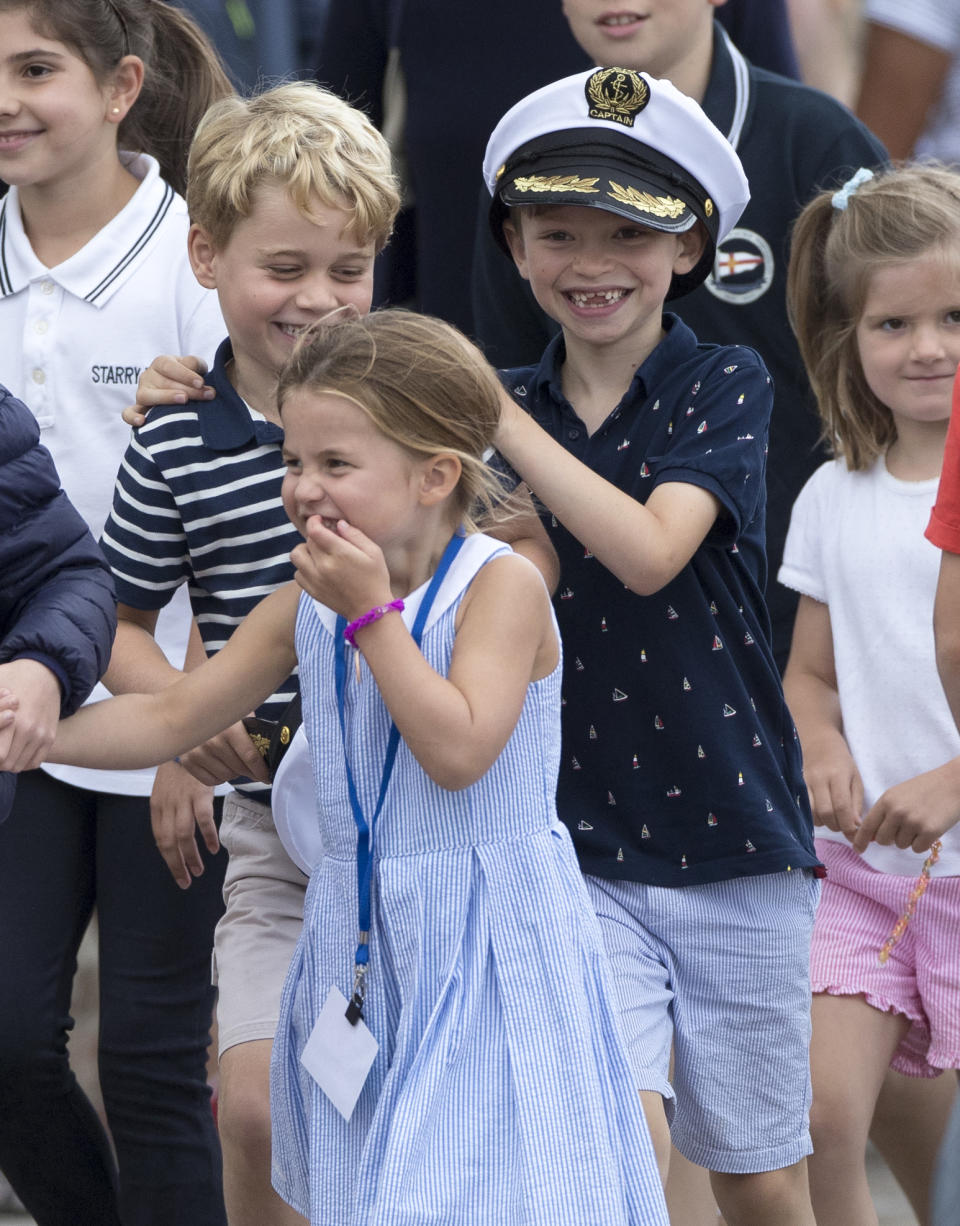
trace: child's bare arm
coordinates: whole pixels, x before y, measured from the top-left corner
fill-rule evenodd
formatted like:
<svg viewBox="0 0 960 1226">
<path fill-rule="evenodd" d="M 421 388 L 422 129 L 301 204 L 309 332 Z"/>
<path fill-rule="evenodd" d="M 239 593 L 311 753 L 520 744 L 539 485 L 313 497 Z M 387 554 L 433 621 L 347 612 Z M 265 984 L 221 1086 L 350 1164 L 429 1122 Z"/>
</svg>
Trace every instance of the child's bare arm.
<svg viewBox="0 0 960 1226">
<path fill-rule="evenodd" d="M 790 654 L 784 677 L 784 692 L 799 735 L 803 754 L 804 772 L 815 822 L 842 833 L 852 839 L 858 827 L 863 805 L 863 785 L 857 768 L 845 740 L 835 670 L 831 624 L 828 605 L 801 594 L 793 635 Z"/>
<path fill-rule="evenodd" d="M 537 496 L 578 540 L 631 590 L 641 595 L 652 595 L 676 577 L 698 549 L 716 519 L 720 508 L 719 500 L 707 490 L 691 484 L 676 482 L 660 484 L 643 505 L 584 465 L 555 441 L 504 392 L 502 398 L 501 419 L 495 446 Z"/>
<path fill-rule="evenodd" d="M 209 661 L 177 682 L 154 694 L 129 694 L 84 708 L 61 725 L 48 760 L 107 769 L 124 769 L 159 764 L 195 746 L 236 722 L 273 692 L 295 667 L 293 630 L 298 592 L 292 583 L 268 596 L 236 630 L 227 645 Z"/>
<path fill-rule="evenodd" d="M 215 394 L 214 389 L 205 384 L 201 376 L 207 371 L 207 365 L 201 358 L 191 355 L 159 355 L 141 375 L 138 384 L 136 405 L 125 408 L 123 412 L 123 420 L 133 427 L 144 425 L 150 407 L 169 404 L 183 404 L 190 400 L 210 400 Z"/>
<path fill-rule="evenodd" d="M 121 603 L 118 607 L 118 628 L 109 667 L 103 681 L 113 694 L 155 692 L 179 680 L 184 674 L 168 661 L 153 636 L 158 615 L 156 611 L 140 610 Z M 201 783 L 211 786 L 242 775 L 253 777 L 262 766 L 262 759 L 241 724 L 238 722 L 182 756 L 184 765 Z M 188 671 L 200 666 L 206 659 L 199 633 L 194 622 L 185 666 Z"/>
<path fill-rule="evenodd" d="M 554 593 L 559 582 L 560 570 L 557 554 L 536 510 L 528 489 L 520 485 L 513 493 L 513 500 L 526 502 L 526 509 L 518 512 L 502 523 L 489 527 L 484 526 L 484 531 L 494 538 L 510 545 L 514 552 L 529 559 L 540 572 L 549 592 Z"/>
<path fill-rule="evenodd" d="M 525 559 L 507 555 L 489 562 L 474 580 L 463 602 L 449 676 L 444 679 L 426 662 L 400 617 L 386 616 L 359 630 L 356 640 L 403 739 L 428 775 L 443 788 L 459 790 L 478 780 L 495 761 L 516 725 L 529 682 L 550 673 L 560 655 L 550 613 L 549 597 L 539 574 Z M 292 553 L 301 587 L 350 619 L 392 599 L 387 572 L 379 549 L 360 532 L 343 523 L 338 534 L 329 531 L 315 518 L 308 523 L 308 541 Z"/>
<path fill-rule="evenodd" d="M 945 694 L 956 724 L 960 729 L 960 555 L 943 550 L 942 555 L 934 608 L 934 630 L 937 668 Z"/>
<path fill-rule="evenodd" d="M 117 609 L 118 623 L 109 665 L 102 679 L 104 685 L 114 694 L 137 692 L 155 692 L 180 679 L 182 671 L 170 663 L 154 636 L 160 610 L 142 610 L 118 601 Z"/>
</svg>

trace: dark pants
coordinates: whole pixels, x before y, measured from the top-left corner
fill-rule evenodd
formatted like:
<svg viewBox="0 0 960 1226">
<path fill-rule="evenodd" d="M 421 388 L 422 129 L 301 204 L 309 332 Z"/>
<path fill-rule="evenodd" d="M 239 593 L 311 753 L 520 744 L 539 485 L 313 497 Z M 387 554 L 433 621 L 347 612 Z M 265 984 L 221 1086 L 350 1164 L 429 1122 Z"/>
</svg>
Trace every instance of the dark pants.
<svg viewBox="0 0 960 1226">
<path fill-rule="evenodd" d="M 205 857 L 206 871 L 186 892 L 177 888 L 153 842 L 147 799 L 95 793 L 58 782 L 39 770 L 20 776 L 13 812 L 0 827 L 0 1169 L 41 1226 L 225 1226 L 219 1146 L 204 1072 L 215 991 L 209 983 L 213 931 L 221 912 L 225 853 Z M 70 1071 L 65 1041 L 74 1021 L 68 1012 L 78 947 L 95 905 L 98 913 L 100 996 L 99 1075 L 116 1161 L 98 1117 Z"/>
</svg>

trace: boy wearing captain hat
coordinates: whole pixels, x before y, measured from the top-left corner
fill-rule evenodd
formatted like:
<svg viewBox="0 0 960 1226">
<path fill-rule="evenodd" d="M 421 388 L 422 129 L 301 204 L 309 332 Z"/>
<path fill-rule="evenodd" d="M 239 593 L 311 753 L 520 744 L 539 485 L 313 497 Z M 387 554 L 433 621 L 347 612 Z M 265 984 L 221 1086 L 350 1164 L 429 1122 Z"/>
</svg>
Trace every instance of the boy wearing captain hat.
<svg viewBox="0 0 960 1226">
<path fill-rule="evenodd" d="M 698 106 L 668 83 L 631 70 L 607 67 L 563 79 L 523 99 L 496 125 L 484 160 L 491 224 L 542 307 L 562 328 L 537 366 L 508 372 L 497 449 L 538 497 L 563 569 L 555 604 L 564 644 L 564 700 L 557 810 L 573 837 L 612 960 L 624 1030 L 663 1169 L 671 1140 L 688 1159 L 714 1172 L 714 1193 L 731 1220 L 775 1226 L 814 1226 L 804 1170 L 809 1141 L 809 942 L 820 874 L 798 748 L 769 645 L 769 624 L 764 601 L 764 469 L 772 386 L 761 359 L 748 347 L 704 345 L 662 305 L 707 277 L 717 244 L 736 223 L 750 195 L 737 155 Z M 676 1050 L 673 1085 L 668 1078 L 671 1046 Z"/>
<path fill-rule="evenodd" d="M 667 297 L 689 292 L 709 274 L 718 238 L 734 226 L 749 198 L 749 189 L 738 158 L 698 105 L 666 81 L 656 81 L 641 72 L 608 67 L 569 77 L 537 90 L 508 111 L 490 137 L 484 163 L 484 178 L 493 198 L 490 217 L 495 237 L 506 248 L 503 225 L 511 207 L 564 204 L 602 209 L 669 234 L 685 233 L 701 222 L 702 254 L 692 270 L 678 276 Z"/>
</svg>

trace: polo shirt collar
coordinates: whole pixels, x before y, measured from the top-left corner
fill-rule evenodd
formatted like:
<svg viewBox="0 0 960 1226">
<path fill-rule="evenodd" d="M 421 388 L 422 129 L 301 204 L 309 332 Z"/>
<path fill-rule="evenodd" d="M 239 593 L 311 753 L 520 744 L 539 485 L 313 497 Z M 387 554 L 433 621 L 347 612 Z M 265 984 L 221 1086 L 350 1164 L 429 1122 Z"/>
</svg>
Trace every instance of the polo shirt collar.
<svg viewBox="0 0 960 1226">
<path fill-rule="evenodd" d="M 678 366 L 688 360 L 697 348 L 698 341 L 692 330 L 675 314 L 666 311 L 663 316 L 664 337 L 636 371 L 631 387 L 623 399 L 632 401 L 635 390 L 640 389 L 644 397 L 673 373 Z M 568 404 L 562 390 L 561 368 L 565 354 L 562 334 L 558 334 L 550 341 L 538 366 L 533 371 L 526 390 L 534 403 L 541 403 L 546 395 L 560 407 Z"/>
<path fill-rule="evenodd" d="M 20 292 L 34 280 L 51 280 L 69 293 L 96 306 L 103 306 L 137 268 L 139 259 L 176 199 L 174 191 L 160 176 L 158 164 L 154 158 L 142 154 L 134 156 L 127 169 L 142 182 L 127 205 L 74 255 L 53 268 L 48 268 L 38 259 L 24 231 L 17 187 L 11 187 L 0 209 L 0 297 Z"/>
<path fill-rule="evenodd" d="M 749 114 L 752 96 L 749 64 L 719 22 L 714 22 L 713 54 L 709 79 L 701 105 L 706 114 L 725 136 L 734 149 L 738 149 Z"/>
<path fill-rule="evenodd" d="M 634 381 L 634 387 L 640 384 L 645 394 L 650 394 L 673 377 L 678 369 L 690 360 L 695 353 L 698 345 L 697 336 L 676 314 L 666 312 L 663 317 L 665 336 L 648 356 L 638 369 Z"/>
<path fill-rule="evenodd" d="M 205 446 L 216 451 L 231 451 L 256 441 L 274 442 L 282 438 L 282 428 L 264 418 L 258 419 L 252 415 L 250 408 L 234 388 L 227 375 L 226 368 L 233 357 L 232 345 L 228 337 L 218 347 L 212 368 L 205 380 L 216 392 L 216 399 L 197 405 L 197 412 L 202 440 Z"/>
<path fill-rule="evenodd" d="M 539 363 L 534 369 L 528 384 L 528 393 L 538 402 L 545 394 L 560 403 L 566 403 L 561 388 L 561 368 L 565 355 L 565 347 L 562 333 L 557 333 L 548 344 Z"/>
</svg>

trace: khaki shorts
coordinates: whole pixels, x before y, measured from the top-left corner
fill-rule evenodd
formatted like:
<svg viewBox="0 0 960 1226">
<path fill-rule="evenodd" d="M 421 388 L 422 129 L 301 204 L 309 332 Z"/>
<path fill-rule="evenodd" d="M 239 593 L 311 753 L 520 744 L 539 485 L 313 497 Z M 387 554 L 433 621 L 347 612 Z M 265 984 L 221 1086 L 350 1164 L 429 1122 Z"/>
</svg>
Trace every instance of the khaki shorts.
<svg viewBox="0 0 960 1226">
<path fill-rule="evenodd" d="M 302 928 L 303 906 L 308 879 L 290 859 L 279 840 L 269 806 L 233 791 L 225 798 L 219 837 L 229 856 L 224 882 L 225 912 L 215 931 L 213 958 L 213 980 L 219 991 L 217 1010 L 220 1054 L 236 1044 L 275 1037 L 282 986 Z"/>
</svg>

